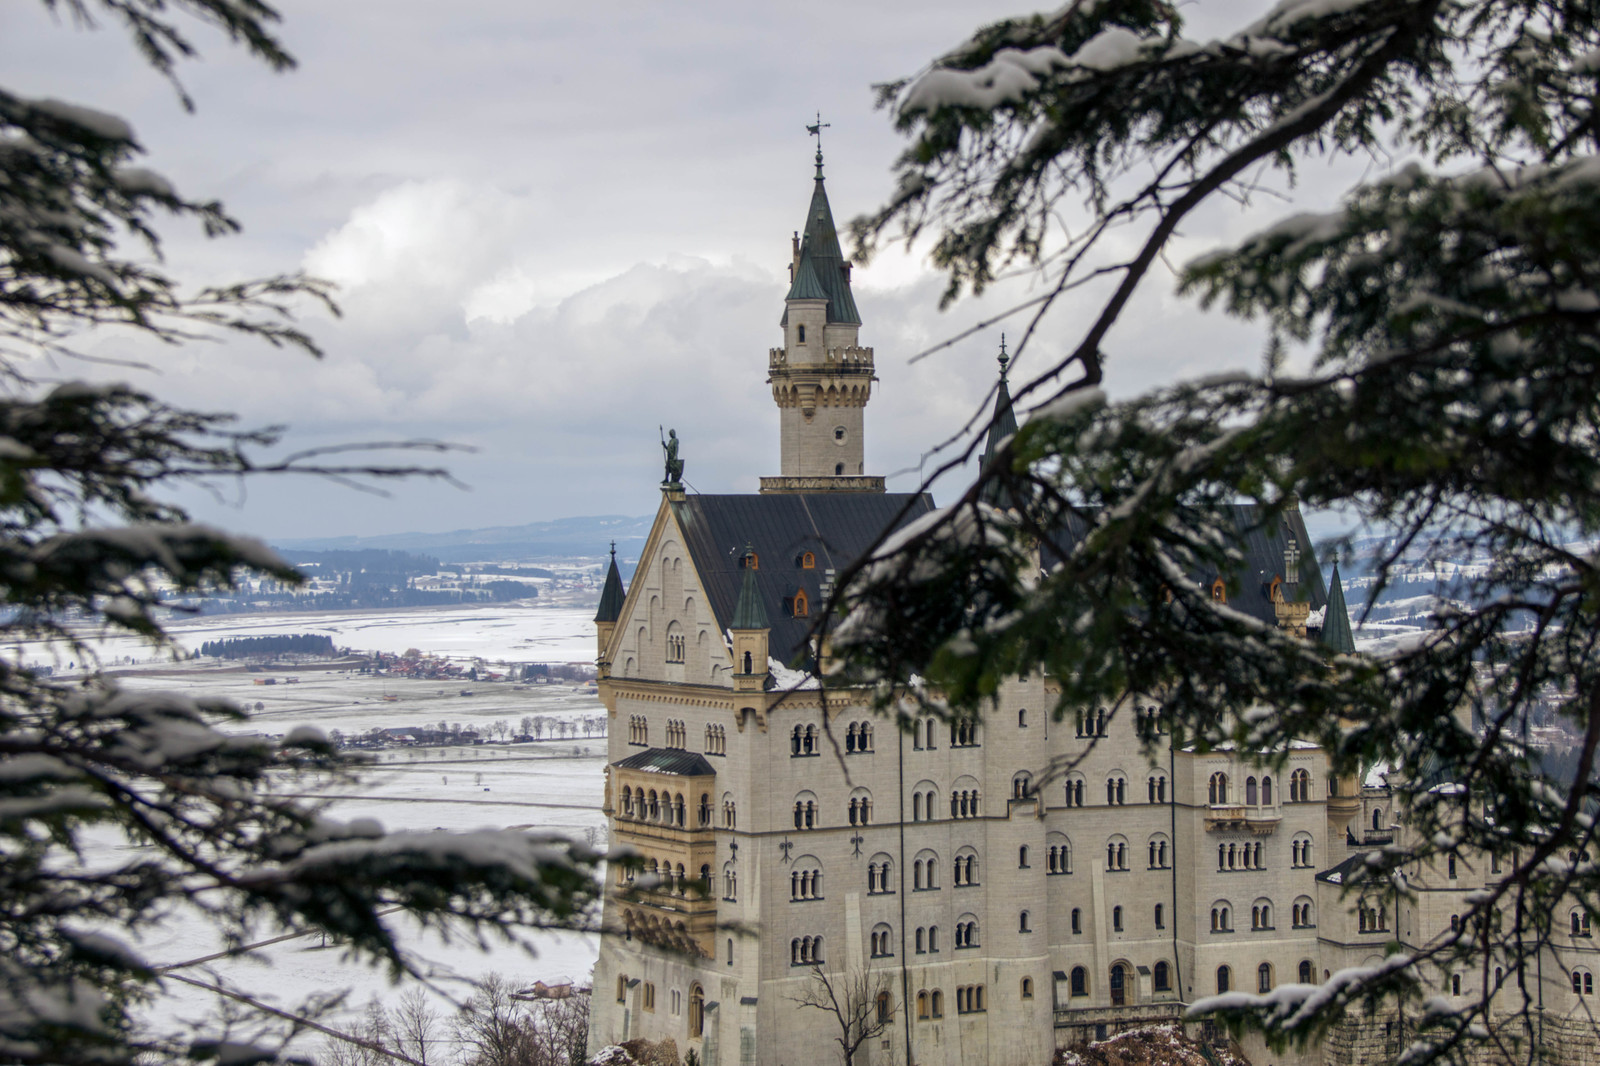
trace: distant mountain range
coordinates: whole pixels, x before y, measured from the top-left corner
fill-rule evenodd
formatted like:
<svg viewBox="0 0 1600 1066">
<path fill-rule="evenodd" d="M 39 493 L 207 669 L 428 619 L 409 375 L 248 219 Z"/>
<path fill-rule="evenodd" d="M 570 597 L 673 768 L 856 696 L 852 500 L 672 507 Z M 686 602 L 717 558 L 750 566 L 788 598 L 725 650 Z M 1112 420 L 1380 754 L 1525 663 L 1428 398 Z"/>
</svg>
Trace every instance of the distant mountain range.
<svg viewBox="0 0 1600 1066">
<path fill-rule="evenodd" d="M 275 542 L 278 548 L 293 551 L 315 551 L 385 549 L 424 553 L 445 562 L 535 562 L 605 557 L 611 541 L 616 541 L 619 560 L 636 558 L 649 531 L 654 515 L 633 517 L 610 515 L 573 517 L 522 525 L 432 533 L 415 532 L 368 536 L 286 539 Z"/>
</svg>

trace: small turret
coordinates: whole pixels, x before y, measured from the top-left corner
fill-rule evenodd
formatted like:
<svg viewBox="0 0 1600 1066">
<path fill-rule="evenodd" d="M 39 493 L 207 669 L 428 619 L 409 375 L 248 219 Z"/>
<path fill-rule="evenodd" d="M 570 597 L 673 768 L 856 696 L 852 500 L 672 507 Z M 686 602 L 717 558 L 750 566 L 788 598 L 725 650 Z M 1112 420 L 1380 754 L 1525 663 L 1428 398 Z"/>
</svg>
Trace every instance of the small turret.
<svg viewBox="0 0 1600 1066">
<path fill-rule="evenodd" d="M 733 678 L 734 689 L 738 692 L 759 692 L 764 690 L 768 672 L 770 623 L 757 588 L 756 573 L 759 559 L 748 544 L 740 561 L 745 573 L 730 626 L 735 664 Z"/>
<path fill-rule="evenodd" d="M 1355 650 L 1353 636 L 1339 574 L 1338 563 L 1334 561 L 1320 642 L 1334 652 L 1341 654 L 1353 654 Z"/>
<path fill-rule="evenodd" d="M 625 599 L 625 593 L 616 559 L 614 540 L 610 548 L 610 562 L 595 618 L 597 630 L 597 673 L 602 678 L 608 676 L 610 664 L 606 657 L 607 648 L 619 620 Z"/>
<path fill-rule="evenodd" d="M 1017 433 L 1018 427 L 1007 383 L 1007 369 L 1010 359 L 1006 351 L 1004 334 L 1002 334 L 998 359 L 1000 370 L 994 413 L 990 422 L 982 463 L 980 470 L 987 474 L 991 471 L 997 454 L 1006 440 Z M 1005 485 L 990 481 L 984 485 L 981 491 L 981 500 L 1000 509 L 1011 509 L 1015 507 L 1015 503 Z"/>
</svg>

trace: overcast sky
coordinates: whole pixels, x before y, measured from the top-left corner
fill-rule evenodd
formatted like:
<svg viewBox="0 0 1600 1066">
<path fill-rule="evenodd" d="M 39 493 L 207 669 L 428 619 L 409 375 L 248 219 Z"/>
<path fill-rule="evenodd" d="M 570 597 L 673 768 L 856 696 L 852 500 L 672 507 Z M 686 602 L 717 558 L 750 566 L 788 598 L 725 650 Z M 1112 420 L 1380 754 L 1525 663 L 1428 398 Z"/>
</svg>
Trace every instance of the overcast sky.
<svg viewBox="0 0 1600 1066">
<path fill-rule="evenodd" d="M 191 196 L 221 198 L 245 225 L 244 235 L 208 242 L 182 225 L 166 226 L 171 270 L 190 282 L 213 282 L 302 268 L 339 282 L 343 319 L 307 318 L 329 355 L 322 363 L 244 343 L 157 352 L 155 373 L 119 372 L 172 401 L 237 412 L 246 425 L 289 423 L 292 445 L 432 437 L 476 448 L 448 462 L 469 489 L 409 483 L 382 500 L 306 479 L 228 487 L 223 501 L 192 497 L 200 518 L 275 538 L 506 526 L 579 514 L 649 514 L 659 502 L 659 424 L 679 430 L 690 484 L 701 492 L 747 492 L 778 469 L 777 414 L 764 378 L 768 348 L 778 344 L 791 232 L 800 227 L 810 192 L 812 143 L 803 126 L 822 111 L 830 202 L 840 222 L 875 207 L 891 188 L 890 166 L 902 143 L 873 103 L 872 83 L 908 75 L 1011 6 L 969 2 L 752 4 L 743 2 L 560 4 L 539 0 L 282 0 L 283 36 L 300 69 L 277 76 L 201 32 L 203 59 L 182 69 L 200 110 L 192 116 L 110 27 L 91 33 L 52 20 L 37 1 L 0 8 L 0 63 L 8 89 L 113 110 L 132 121 L 155 167 Z M 1019 287 L 939 313 L 940 281 L 915 253 L 885 255 L 854 274 L 864 344 L 874 346 L 880 383 L 867 412 L 867 472 L 891 475 L 891 490 L 913 490 L 922 453 L 962 425 L 993 380 L 999 328 L 910 366 L 906 357 L 1015 300 Z M 1107 343 L 1112 394 L 1218 367 L 1260 365 L 1260 332 L 1181 305 L 1167 275 L 1156 276 Z M 1275 203 L 1262 216 L 1229 211 L 1196 222 L 1178 246 L 1179 259 L 1287 211 Z M 1025 372 L 1074 342 L 1083 304 L 1057 312 L 1020 369 Z M 93 345 L 105 356 L 149 355 L 109 338 Z"/>
</svg>

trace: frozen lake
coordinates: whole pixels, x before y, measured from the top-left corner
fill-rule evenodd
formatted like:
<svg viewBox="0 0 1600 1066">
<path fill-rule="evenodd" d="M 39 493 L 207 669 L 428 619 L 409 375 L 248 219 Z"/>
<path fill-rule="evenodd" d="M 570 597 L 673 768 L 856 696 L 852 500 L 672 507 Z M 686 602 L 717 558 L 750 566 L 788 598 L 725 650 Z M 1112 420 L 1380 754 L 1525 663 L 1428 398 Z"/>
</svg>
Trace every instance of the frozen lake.
<svg viewBox="0 0 1600 1066">
<path fill-rule="evenodd" d="M 360 787 L 323 795 L 334 818 L 373 817 L 391 831 L 529 827 L 605 844 L 602 798 L 605 739 L 580 733 L 603 723 L 605 710 L 594 695 L 569 683 L 545 685 L 420 681 L 364 675 L 342 670 L 300 669 L 296 684 L 256 685 L 264 675 L 192 662 L 172 662 L 128 641 L 112 640 L 99 646 L 104 661 L 144 660 L 143 665 L 112 667 L 119 683 L 133 689 L 157 689 L 230 699 L 252 711 L 252 722 L 238 729 L 279 735 L 302 723 L 354 735 L 379 727 L 445 723 L 483 731 L 500 719 L 517 731 L 522 718 L 538 718 L 547 738 L 564 721 L 568 735 L 532 743 L 380 750 Z M 175 623 L 174 634 L 185 649 L 225 636 L 321 632 L 357 650 L 403 651 L 410 647 L 455 658 L 501 662 L 586 662 L 594 659 L 592 609 L 495 607 L 452 610 L 220 616 Z M 386 973 L 354 964 L 312 936 L 284 940 L 242 956 L 188 965 L 222 949 L 203 917 L 178 913 L 159 930 L 136 941 L 148 961 L 196 979 L 229 985 L 289 1011 L 310 996 L 350 989 L 351 995 L 332 1023 L 354 1018 L 374 996 L 391 1005 L 404 989 L 390 984 Z M 586 984 L 599 948 L 594 935 L 532 933 L 536 956 L 502 945 L 487 953 L 458 937 L 450 942 L 409 929 L 403 940 L 443 991 L 465 996 L 463 981 L 495 970 L 518 982 L 573 980 Z M 170 979 L 153 1016 L 167 1022 L 200 1018 L 216 1008 L 214 995 Z M 37 645 L 25 651 L 36 661 L 52 661 L 56 651 Z M 317 1051 L 323 1038 L 311 1034 L 295 1046 L 304 1053 Z M 129 845 L 107 840 L 102 847 L 120 852 Z M 259 940 L 273 938 L 282 930 L 261 929 Z M 396 914 L 398 931 L 409 924 Z"/>
</svg>

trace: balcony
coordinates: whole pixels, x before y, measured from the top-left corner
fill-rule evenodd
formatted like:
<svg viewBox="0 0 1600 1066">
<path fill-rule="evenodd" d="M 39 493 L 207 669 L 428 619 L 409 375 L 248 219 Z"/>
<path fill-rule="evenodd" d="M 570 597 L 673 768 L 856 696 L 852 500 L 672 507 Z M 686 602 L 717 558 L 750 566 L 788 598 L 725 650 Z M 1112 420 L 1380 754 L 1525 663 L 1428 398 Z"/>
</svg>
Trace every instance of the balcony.
<svg viewBox="0 0 1600 1066">
<path fill-rule="evenodd" d="M 1100 1006 L 1073 1008 L 1056 1008 L 1053 1012 L 1055 1029 L 1067 1029 L 1081 1027 L 1106 1027 L 1109 1032 L 1157 1022 L 1181 1020 L 1187 1005 L 1178 999 L 1176 993 L 1158 993 L 1171 998 L 1159 1001 L 1120 1006 Z"/>
<path fill-rule="evenodd" d="M 1283 819 L 1277 808 L 1236 805 L 1217 805 L 1210 807 L 1205 816 L 1205 827 L 1207 831 L 1248 831 L 1254 835 L 1271 835 Z"/>
<path fill-rule="evenodd" d="M 656 844 L 667 843 L 685 846 L 700 843 L 714 843 L 714 825 L 683 827 L 639 820 L 617 814 L 613 820 L 614 832 L 626 840 Z"/>
</svg>

